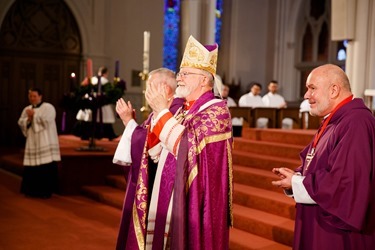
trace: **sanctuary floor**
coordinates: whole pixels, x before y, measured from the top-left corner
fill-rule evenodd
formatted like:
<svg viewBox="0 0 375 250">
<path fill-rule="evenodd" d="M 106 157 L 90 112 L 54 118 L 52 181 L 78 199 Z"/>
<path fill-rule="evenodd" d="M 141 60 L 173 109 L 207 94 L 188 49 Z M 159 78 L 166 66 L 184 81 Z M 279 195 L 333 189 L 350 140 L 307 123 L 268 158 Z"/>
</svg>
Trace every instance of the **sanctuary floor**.
<svg viewBox="0 0 375 250">
<path fill-rule="evenodd" d="M 90 250 L 102 250 L 115 249 L 118 229 L 121 213 L 119 209 L 111 207 L 81 196 L 66 196 L 54 195 L 49 199 L 44 199 L 28 198 L 19 193 L 21 177 L 0 169 L 0 250 L 38 250 L 42 249 L 47 250 L 79 250 L 83 249 Z"/>
</svg>

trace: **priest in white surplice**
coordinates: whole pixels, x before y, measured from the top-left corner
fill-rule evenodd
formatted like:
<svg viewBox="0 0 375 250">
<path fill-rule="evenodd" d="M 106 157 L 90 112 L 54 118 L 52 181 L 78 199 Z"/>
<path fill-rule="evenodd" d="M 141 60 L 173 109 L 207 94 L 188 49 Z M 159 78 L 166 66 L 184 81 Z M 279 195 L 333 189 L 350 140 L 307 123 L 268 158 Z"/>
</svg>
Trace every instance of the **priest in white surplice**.
<svg viewBox="0 0 375 250">
<path fill-rule="evenodd" d="M 269 92 L 265 95 L 263 96 L 262 100 L 266 107 L 279 108 L 286 108 L 287 104 L 284 98 L 284 97 L 277 93 L 278 89 L 278 82 L 275 80 L 273 80 L 269 82 L 268 87 Z M 293 120 L 290 118 L 284 118 L 282 122 L 282 128 L 291 129 L 293 128 Z"/>
<path fill-rule="evenodd" d="M 264 107 L 265 105 L 260 94 L 262 89 L 262 85 L 260 83 L 256 82 L 252 82 L 251 84 L 250 82 L 250 92 L 245 94 L 240 97 L 239 102 L 239 106 L 242 107 L 252 107 L 250 108 Z M 264 118 L 263 119 L 262 117 L 257 119 L 256 126 L 258 128 L 263 128 L 267 126 L 268 119 Z M 241 123 L 240 123 L 242 126 L 242 119 L 241 117 Z M 235 124 L 234 121 L 233 124 Z"/>
<path fill-rule="evenodd" d="M 21 192 L 28 196 L 34 197 L 49 198 L 55 190 L 57 192 L 57 183 L 58 179 L 57 168 L 57 162 L 61 160 L 57 129 L 55 120 L 56 114 L 55 108 L 52 104 L 42 101 L 42 93 L 40 89 L 36 88 L 31 88 L 28 93 L 30 105 L 24 108 L 20 117 L 18 123 L 23 134 L 26 138 L 26 143 L 23 163 L 24 165 L 23 178 L 21 186 Z"/>
</svg>

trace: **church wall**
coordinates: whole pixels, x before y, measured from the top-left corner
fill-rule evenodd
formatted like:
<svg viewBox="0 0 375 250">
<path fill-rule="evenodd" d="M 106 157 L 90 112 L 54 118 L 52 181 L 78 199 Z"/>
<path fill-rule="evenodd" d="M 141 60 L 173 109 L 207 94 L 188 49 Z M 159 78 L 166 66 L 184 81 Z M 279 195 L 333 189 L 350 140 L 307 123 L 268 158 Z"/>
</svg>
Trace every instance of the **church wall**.
<svg viewBox="0 0 375 250">
<path fill-rule="evenodd" d="M 98 68 L 104 64 L 109 68 L 111 77 L 113 77 L 115 66 L 115 60 L 120 60 L 120 76 L 126 80 L 130 91 L 136 91 L 140 89 L 136 86 L 132 86 L 131 81 L 131 70 L 142 70 L 143 50 L 143 33 L 146 29 L 151 32 L 150 58 L 150 69 L 162 66 L 163 26 L 163 0 L 149 1 L 145 1 L 129 0 L 125 1 L 119 0 L 103 1 L 99 0 L 86 0 L 82 1 L 66 0 L 76 18 L 81 31 L 83 43 L 83 55 L 85 59 L 89 57 L 93 59 L 93 64 L 94 70 Z"/>
<path fill-rule="evenodd" d="M 299 85 L 300 79 L 298 72 L 295 67 L 297 61 L 299 61 L 300 51 L 299 43 L 300 41 L 296 40 L 297 34 L 303 32 L 303 0 L 286 0 L 282 1 L 277 1 L 275 15 L 277 18 L 276 23 L 274 44 L 275 48 L 275 55 L 273 73 L 274 78 L 280 82 L 280 91 L 286 100 L 292 101 L 296 101 L 299 99 L 300 87 Z M 269 8 L 275 7 L 273 5 Z"/>
<path fill-rule="evenodd" d="M 88 0 L 82 1 L 66 0 L 76 17 L 81 30 L 83 45 L 83 54 L 82 71 L 85 71 L 85 64 L 87 57 L 92 59 L 95 73 L 100 66 L 105 65 L 109 68 L 109 74 L 110 78 L 114 77 L 115 65 L 116 60 L 120 60 L 120 77 L 126 81 L 127 87 L 124 98 L 131 101 L 135 109 L 138 110 L 142 107 L 142 91 L 139 79 L 137 75 L 133 76 L 133 71 L 141 71 L 143 67 L 143 32 L 147 30 L 151 32 L 150 43 L 150 70 L 161 67 L 163 62 L 163 18 L 164 12 L 162 0 L 146 1 L 129 0 L 125 1 L 119 0 L 104 1 L 98 0 Z M 118 119 L 114 127 L 117 134 L 122 133 L 123 125 Z"/>
<path fill-rule="evenodd" d="M 296 86 L 299 79 L 294 66 L 298 48 L 295 39 L 296 25 L 299 21 L 297 12 L 303 11 L 298 7 L 303 0 L 271 0 L 225 0 L 224 4 L 222 42 L 219 52 L 218 74 L 224 76 L 227 83 L 241 83 L 241 92 L 245 93 L 249 82 L 255 80 L 260 82 L 263 86 L 263 95 L 266 91 L 266 84 L 271 79 L 279 80 L 281 87 L 281 94 L 293 102 L 297 92 Z M 132 76 L 133 70 L 142 70 L 143 42 L 143 31 L 147 30 L 151 31 L 150 62 L 150 69 L 161 67 L 163 58 L 163 11 L 164 1 L 160 0 L 147 1 L 129 0 L 113 0 L 109 1 L 97 0 L 65 0 L 75 17 L 81 33 L 83 56 L 81 75 L 85 73 L 85 60 L 92 57 L 95 71 L 102 65 L 106 65 L 110 72 L 110 78 L 114 75 L 115 60 L 120 60 L 120 76 L 126 80 L 128 89 L 124 98 L 133 102 L 136 110 L 142 106 L 141 100 L 142 92 L 141 88 Z M 347 66 L 349 78 L 355 86 L 356 95 L 361 96 L 364 88 L 375 88 L 375 63 L 374 28 L 375 4 L 371 1 L 358 1 L 358 10 L 363 9 L 367 10 L 366 21 L 357 11 L 356 30 L 357 38 L 349 45 L 348 52 Z M 0 5 L 0 22 L 1 22 L 14 0 L 1 0 Z M 119 122 L 116 126 L 116 131 L 122 131 L 123 125 Z"/>
<path fill-rule="evenodd" d="M 357 1 L 355 20 L 356 19 L 354 39 L 349 42 L 348 49 L 347 71 L 352 87 L 353 94 L 357 97 L 364 97 L 364 89 L 375 89 L 375 16 L 375 5 L 374 1 Z"/>
<path fill-rule="evenodd" d="M 93 69 L 95 74 L 99 67 L 104 65 L 108 67 L 110 80 L 114 77 L 115 65 L 116 60 L 120 60 L 120 77 L 126 81 L 128 89 L 125 94 L 125 98 L 132 101 L 136 109 L 140 108 L 142 104 L 142 91 L 138 81 L 132 81 L 132 70 L 137 70 L 141 71 L 143 66 L 143 33 L 146 29 L 151 32 L 150 51 L 150 69 L 161 67 L 163 62 L 163 46 L 164 0 L 143 1 L 133 0 L 113 0 L 109 1 L 97 0 L 65 0 L 77 21 L 81 35 L 82 45 L 82 58 L 81 76 L 85 75 L 87 58 L 93 59 Z M 4 0 L 0 2 L 0 22 L 3 20 L 9 8 L 14 2 L 14 0 Z M 123 129 L 123 124 L 119 120 L 115 125 L 115 129 L 117 133 L 121 133 Z"/>
<path fill-rule="evenodd" d="M 225 78 L 228 83 L 241 83 L 241 92 L 245 94 L 248 84 L 252 81 L 259 81 L 263 86 L 263 94 L 266 90 L 266 85 L 273 76 L 272 70 L 273 68 L 274 48 L 273 39 L 274 41 L 275 16 L 271 14 L 272 10 L 269 5 L 272 0 L 263 1 L 251 0 L 233 0 L 231 3 L 230 13 L 224 13 L 226 22 L 231 22 L 224 25 L 224 33 L 230 37 L 230 43 L 224 50 L 219 52 L 219 57 L 225 58 L 227 62 L 220 62 L 219 74 L 225 75 Z M 224 41 L 229 41 L 227 37 Z"/>
</svg>

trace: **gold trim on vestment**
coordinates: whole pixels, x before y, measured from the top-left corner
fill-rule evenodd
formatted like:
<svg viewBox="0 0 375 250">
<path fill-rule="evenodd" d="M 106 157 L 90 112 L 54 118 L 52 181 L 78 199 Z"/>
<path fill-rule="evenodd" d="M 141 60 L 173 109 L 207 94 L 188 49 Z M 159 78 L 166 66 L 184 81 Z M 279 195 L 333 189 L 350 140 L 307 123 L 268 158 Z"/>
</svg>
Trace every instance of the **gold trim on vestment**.
<svg viewBox="0 0 375 250">
<path fill-rule="evenodd" d="M 195 165 L 190 172 L 188 178 L 188 184 L 187 189 L 189 189 L 192 183 L 198 174 L 198 167 L 199 166 Z"/>
<path fill-rule="evenodd" d="M 147 133 L 141 160 L 141 163 L 137 182 L 136 191 L 136 196 L 133 205 L 133 212 L 134 228 L 137 241 L 140 250 L 145 248 L 145 238 L 146 236 L 144 232 L 146 231 L 146 226 L 147 204 L 147 198 L 145 201 L 145 196 L 148 192 L 144 179 L 142 177 L 142 171 L 148 171 L 147 158 L 148 158 L 147 147 L 146 148 L 148 137 Z M 138 211 L 141 211 L 143 217 L 139 218 L 139 216 Z M 139 202 L 138 208 L 137 205 L 135 205 Z M 146 161 L 146 164 L 143 162 Z"/>
<path fill-rule="evenodd" d="M 137 240 L 137 242 L 139 249 L 144 249 L 145 247 L 144 237 L 140 223 L 137 211 L 137 208 L 135 203 L 133 203 L 133 210 L 132 208 L 133 213 L 134 229 Z"/>
<path fill-rule="evenodd" d="M 210 136 L 205 137 L 200 143 L 197 147 L 196 154 L 200 154 L 204 148 L 207 144 L 221 141 L 230 139 L 232 137 L 232 133 L 231 131 L 224 134 L 222 134 Z"/>
<path fill-rule="evenodd" d="M 230 139 L 232 135 L 232 132 L 228 132 L 223 134 L 218 135 L 208 136 L 203 139 L 196 149 L 196 153 L 197 155 L 200 154 L 206 145 L 212 143 Z M 186 192 L 190 188 L 192 183 L 195 179 L 198 174 L 198 167 L 199 166 L 195 165 L 190 172 L 188 178 L 187 188 Z M 231 165 L 229 166 L 230 170 L 232 168 Z M 230 160 L 230 165 L 231 163 L 231 158 Z"/>
<path fill-rule="evenodd" d="M 229 202 L 229 212 L 230 222 L 230 226 L 233 227 L 233 186 L 233 167 L 232 154 L 232 150 L 229 149 L 232 147 L 228 139 L 227 144 L 227 149 L 228 165 L 228 169 L 229 187 L 229 192 L 228 196 Z"/>
</svg>

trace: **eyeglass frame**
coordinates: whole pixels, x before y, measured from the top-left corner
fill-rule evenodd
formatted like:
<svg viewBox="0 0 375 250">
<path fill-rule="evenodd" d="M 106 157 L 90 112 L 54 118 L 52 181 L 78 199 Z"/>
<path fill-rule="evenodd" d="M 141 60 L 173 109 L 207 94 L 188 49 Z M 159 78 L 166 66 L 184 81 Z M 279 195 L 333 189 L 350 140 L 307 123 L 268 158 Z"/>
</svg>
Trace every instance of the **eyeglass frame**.
<svg viewBox="0 0 375 250">
<path fill-rule="evenodd" d="M 176 73 L 176 78 L 180 77 L 181 78 L 185 78 L 190 75 L 200 75 L 206 77 L 208 76 L 205 75 L 200 73 L 188 72 L 183 71 L 185 72 L 180 72 Z"/>
</svg>

